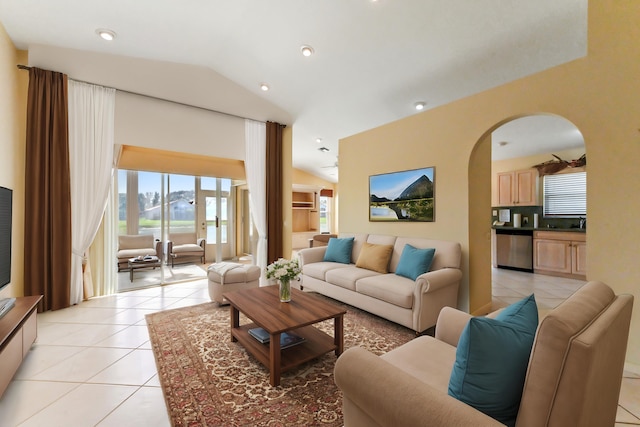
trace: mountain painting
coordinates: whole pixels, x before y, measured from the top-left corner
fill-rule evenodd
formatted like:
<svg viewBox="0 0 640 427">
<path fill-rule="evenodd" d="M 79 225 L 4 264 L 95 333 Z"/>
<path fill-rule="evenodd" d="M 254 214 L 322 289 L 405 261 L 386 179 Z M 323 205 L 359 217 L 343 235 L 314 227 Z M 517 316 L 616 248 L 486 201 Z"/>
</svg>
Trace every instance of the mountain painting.
<svg viewBox="0 0 640 427">
<path fill-rule="evenodd" d="M 435 175 L 434 167 L 425 168 L 391 173 L 369 176 L 369 192 L 370 198 L 369 221 L 431 222 L 435 221 Z"/>
</svg>

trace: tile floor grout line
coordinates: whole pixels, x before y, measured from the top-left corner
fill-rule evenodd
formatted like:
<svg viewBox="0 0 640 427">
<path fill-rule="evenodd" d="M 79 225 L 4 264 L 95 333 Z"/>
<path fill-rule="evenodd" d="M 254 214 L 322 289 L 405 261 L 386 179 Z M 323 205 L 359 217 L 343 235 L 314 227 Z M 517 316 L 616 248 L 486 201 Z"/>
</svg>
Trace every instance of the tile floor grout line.
<svg viewBox="0 0 640 427">
<path fill-rule="evenodd" d="M 141 390 L 143 386 L 140 386 L 126 398 L 123 400 L 110 411 L 101 419 L 97 422 L 96 421 L 95 425 L 98 426 L 105 421 L 121 407 L 139 391 Z"/>
<path fill-rule="evenodd" d="M 56 403 L 72 392 L 76 390 L 84 384 L 80 382 L 63 382 L 59 381 L 62 383 L 71 384 L 76 384 L 76 386 L 63 393 L 53 400 L 47 405 L 46 405 L 39 410 L 31 414 L 26 418 L 18 423 L 21 425 L 25 423 L 30 419 Z M 32 380 L 35 382 L 43 382 L 40 380 Z M 54 382 L 56 381 L 51 381 Z"/>
<path fill-rule="evenodd" d="M 95 302 L 82 307 L 74 306 L 67 313 L 56 314 L 62 321 L 47 322 L 38 315 L 38 338 L 49 339 L 47 343 L 37 342 L 33 347 L 40 347 L 41 353 L 37 356 L 32 352 L 29 370 L 23 372 L 34 376 L 90 349 L 99 349 L 107 354 L 113 350 L 118 357 L 84 382 L 70 381 L 60 378 L 53 380 L 38 380 L 31 378 L 13 378 L 5 396 L 10 395 L 12 386 L 16 390 L 44 389 L 47 400 L 53 400 L 33 414 L 23 407 L 19 415 L 25 417 L 20 423 L 29 424 L 28 420 L 39 414 L 39 420 L 46 416 L 54 423 L 65 421 L 55 417 L 54 404 L 68 406 L 65 397 L 85 385 L 90 386 L 127 387 L 135 390 L 125 398 L 111 399 L 105 409 L 106 414 L 97 424 L 112 424 L 117 420 L 140 415 L 141 407 L 136 405 L 137 399 L 148 399 L 152 395 L 152 401 L 145 400 L 148 407 L 144 416 L 154 417 L 158 424 L 169 425 L 166 407 L 156 367 L 142 384 L 116 384 L 117 373 L 111 380 L 107 372 L 100 382 L 93 383 L 87 382 L 119 362 L 126 364 L 122 359 L 132 356 L 134 352 L 152 351 L 148 337 L 138 344 L 127 344 L 129 338 L 133 343 L 139 336 L 131 326 L 146 327 L 145 315 L 165 310 L 209 302 L 207 279 L 203 278 L 190 283 L 188 287 L 183 283 L 129 291 L 105 297 L 109 302 L 100 303 L 98 298 L 90 300 Z M 507 305 L 509 299 L 521 299 L 523 292 L 553 294 L 550 288 L 556 288 L 555 293 L 573 293 L 584 282 L 567 280 L 563 278 L 546 278 L 528 273 L 511 274 L 493 270 L 492 288 L 497 292 L 492 294 L 493 304 Z M 81 340 L 89 337 L 93 330 L 107 330 L 111 327 L 117 332 L 110 332 L 96 343 L 86 344 L 56 344 L 57 337 L 63 338 L 61 327 L 79 331 L 77 338 Z M 64 321 L 65 316 L 73 317 L 92 309 L 102 309 L 101 311 L 93 310 L 88 315 L 100 316 L 110 310 L 114 313 L 100 323 L 92 322 Z M 640 426 L 640 417 L 619 403 L 618 409 L 626 422 L 617 421 L 618 425 Z M 122 336 L 114 339 L 124 342 L 123 347 L 106 346 L 97 344 L 122 332 Z M 69 351 L 74 353 L 42 369 L 48 362 L 47 358 L 50 354 L 64 355 Z M 563 301 L 564 297 L 551 298 L 545 297 L 545 304 Z M 629 374 L 624 381 L 640 379 L 639 374 Z M 15 394 L 8 397 L 21 402 L 21 396 Z M 632 397 L 629 392 L 620 397 L 618 401 Z M 554 308 L 538 307 L 546 313 Z M 125 367 L 136 370 L 135 363 Z M 4 402 L 0 401 L 0 412 Z M 72 387 L 66 391 L 65 385 Z M 136 359 L 145 353 L 131 358 Z M 40 331 L 42 324 L 45 329 Z"/>
</svg>

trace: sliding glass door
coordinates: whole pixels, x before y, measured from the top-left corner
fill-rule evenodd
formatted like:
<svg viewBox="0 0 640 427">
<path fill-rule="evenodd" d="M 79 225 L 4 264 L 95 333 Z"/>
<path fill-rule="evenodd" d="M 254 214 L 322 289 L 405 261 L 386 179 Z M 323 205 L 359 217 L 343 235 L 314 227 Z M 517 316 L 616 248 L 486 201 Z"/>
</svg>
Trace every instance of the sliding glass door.
<svg viewBox="0 0 640 427">
<path fill-rule="evenodd" d="M 198 177 L 185 175 L 150 172 L 118 170 L 119 214 L 119 235 L 153 235 L 154 239 L 163 242 L 163 268 L 148 272 L 136 268 L 132 281 L 127 273 L 127 278 L 119 278 L 119 289 L 139 287 L 136 283 L 146 286 L 183 280 L 196 276 L 206 277 L 206 263 L 217 262 L 235 257 L 235 228 L 234 224 L 235 212 L 235 190 L 230 179 L 211 177 Z M 198 258 L 187 259 L 171 268 L 171 262 L 166 262 L 166 243 L 174 233 L 195 233 L 197 237 L 206 239 L 204 266 Z"/>
<path fill-rule="evenodd" d="M 230 179 L 207 177 L 201 177 L 198 195 L 198 216 L 200 225 L 199 236 L 206 239 L 207 260 L 217 262 L 234 257 L 233 250 L 235 246 L 233 237 L 234 223 L 233 219 L 235 218 L 233 204 L 235 190 Z"/>
</svg>

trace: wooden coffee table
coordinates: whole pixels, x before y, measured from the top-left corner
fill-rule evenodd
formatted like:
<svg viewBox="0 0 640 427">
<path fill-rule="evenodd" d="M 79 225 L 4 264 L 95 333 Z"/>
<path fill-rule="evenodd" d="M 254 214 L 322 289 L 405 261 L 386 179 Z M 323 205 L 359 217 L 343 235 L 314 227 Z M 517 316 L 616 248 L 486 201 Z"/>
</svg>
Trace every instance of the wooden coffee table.
<svg viewBox="0 0 640 427">
<path fill-rule="evenodd" d="M 292 288 L 291 301 L 287 303 L 280 302 L 278 286 L 268 286 L 226 293 L 222 295 L 230 302 L 231 340 L 238 342 L 261 363 L 269 368 L 271 386 L 279 386 L 281 373 L 291 369 L 330 351 L 334 351 L 337 357 L 343 352 L 343 316 L 347 311 L 341 307 L 304 292 Z M 304 338 L 305 342 L 283 350 L 280 347 L 280 333 L 291 331 Z M 262 344 L 248 333 L 248 329 L 260 327 L 270 334 L 269 344 Z M 311 325 L 332 318 L 334 319 L 334 336 L 332 337 Z M 238 324 L 240 311 L 254 322 L 242 325 Z"/>
<path fill-rule="evenodd" d="M 128 266 L 130 274 L 130 281 L 133 282 L 133 273 L 134 269 L 144 268 L 148 268 L 153 267 L 153 268 L 160 267 L 161 263 L 160 259 L 156 256 L 151 256 L 145 259 L 131 258 L 128 261 Z"/>
</svg>

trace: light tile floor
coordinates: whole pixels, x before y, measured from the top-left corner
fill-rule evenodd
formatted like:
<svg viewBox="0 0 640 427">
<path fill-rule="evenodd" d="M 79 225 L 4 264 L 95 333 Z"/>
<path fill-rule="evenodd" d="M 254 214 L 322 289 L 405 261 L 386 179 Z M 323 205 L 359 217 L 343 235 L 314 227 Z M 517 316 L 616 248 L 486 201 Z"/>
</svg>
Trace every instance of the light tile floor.
<svg viewBox="0 0 640 427">
<path fill-rule="evenodd" d="M 206 280 L 195 281 L 133 291 L 94 299 L 66 309 L 38 314 L 38 339 L 0 401 L 0 426 L 112 426 L 116 427 L 139 426 L 169 426 L 169 422 L 150 344 L 144 316 L 152 312 L 209 302 Z M 583 283 L 575 281 L 501 270 L 496 270 L 494 277 L 494 305 L 499 306 L 508 304 L 534 292 L 542 311 L 551 309 L 576 290 Z M 640 375 L 624 373 L 617 425 L 640 425 Z"/>
<path fill-rule="evenodd" d="M 150 344 L 144 315 L 166 309 L 182 307 L 209 301 L 207 279 L 149 288 L 89 300 L 71 308 L 38 314 L 38 339 L 0 401 L 0 426 L 112 426 L 116 427 L 135 426 L 170 426 Z"/>
</svg>

